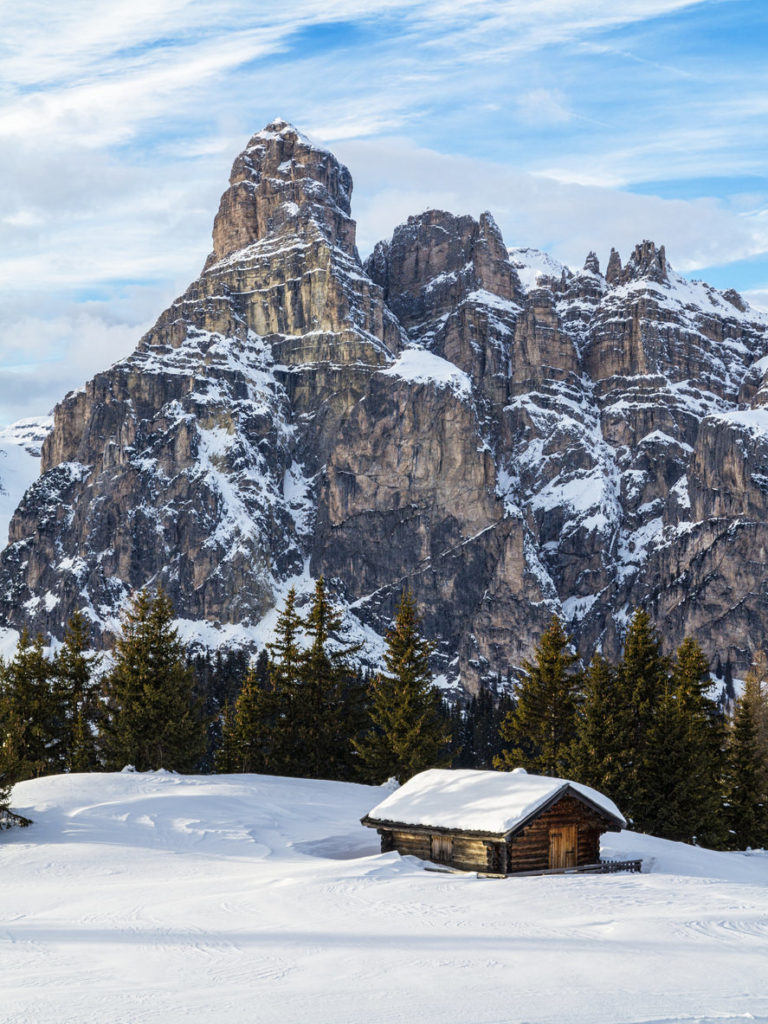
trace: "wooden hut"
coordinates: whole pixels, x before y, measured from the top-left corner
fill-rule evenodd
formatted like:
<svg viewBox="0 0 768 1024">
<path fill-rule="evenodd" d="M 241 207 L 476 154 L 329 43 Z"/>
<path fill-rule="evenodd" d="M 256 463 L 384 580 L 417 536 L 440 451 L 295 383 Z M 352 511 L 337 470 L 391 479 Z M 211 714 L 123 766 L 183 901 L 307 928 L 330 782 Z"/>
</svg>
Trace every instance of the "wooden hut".
<svg viewBox="0 0 768 1024">
<path fill-rule="evenodd" d="M 524 872 L 587 870 L 599 865 L 600 837 L 605 831 L 620 831 L 627 823 L 613 802 L 598 791 L 572 781 L 528 774 L 520 769 L 510 772 L 432 769 L 417 775 L 371 810 L 362 820 L 363 825 L 379 830 L 382 853 L 394 850 L 462 870 L 501 875 Z"/>
</svg>

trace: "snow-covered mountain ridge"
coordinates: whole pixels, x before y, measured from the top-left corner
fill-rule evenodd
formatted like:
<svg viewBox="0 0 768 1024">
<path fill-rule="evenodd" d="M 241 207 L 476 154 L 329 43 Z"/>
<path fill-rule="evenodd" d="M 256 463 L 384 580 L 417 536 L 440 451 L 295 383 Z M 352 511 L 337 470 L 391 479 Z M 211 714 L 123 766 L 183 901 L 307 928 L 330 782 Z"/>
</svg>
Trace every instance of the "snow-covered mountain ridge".
<svg viewBox="0 0 768 1024">
<path fill-rule="evenodd" d="M 597 646 L 615 655 L 631 608 L 647 605 L 671 648 L 693 632 L 711 655 L 744 670 L 768 628 L 763 550 L 768 543 L 768 436 L 762 413 L 768 394 L 768 319 L 737 296 L 683 278 L 670 267 L 663 247 L 642 241 L 624 263 L 614 251 L 603 274 L 594 254 L 575 272 L 535 249 L 508 249 L 490 213 L 475 219 L 433 210 L 411 218 L 362 265 L 356 252 L 349 171 L 285 122 L 273 122 L 238 157 L 214 223 L 214 247 L 199 278 L 159 319 L 132 354 L 61 401 L 42 458 L 43 475 L 25 494 L 10 524 L 10 542 L 0 558 L 0 624 L 59 633 L 74 607 L 85 607 L 102 637 L 114 629 L 118 610 L 132 589 L 162 580 L 191 635 L 262 640 L 290 583 L 308 591 L 312 577 L 325 574 L 355 627 L 376 646 L 405 584 L 414 589 L 427 633 L 438 641 L 437 668 L 470 689 L 521 664 L 554 611 L 567 619 L 585 656 Z"/>
</svg>

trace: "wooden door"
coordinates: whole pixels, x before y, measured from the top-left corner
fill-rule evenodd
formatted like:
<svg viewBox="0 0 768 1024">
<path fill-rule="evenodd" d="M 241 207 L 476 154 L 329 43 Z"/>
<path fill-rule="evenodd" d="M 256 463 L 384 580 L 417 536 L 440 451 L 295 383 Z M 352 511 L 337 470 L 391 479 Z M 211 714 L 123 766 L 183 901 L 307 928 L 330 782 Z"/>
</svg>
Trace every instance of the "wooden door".
<svg viewBox="0 0 768 1024">
<path fill-rule="evenodd" d="M 431 859 L 436 862 L 441 863 L 450 863 L 452 858 L 453 846 L 453 840 L 452 836 L 438 835 L 431 836 Z"/>
<path fill-rule="evenodd" d="M 562 826 L 556 829 L 551 829 L 549 836 L 549 868 L 562 868 L 573 867 L 577 866 L 578 848 L 578 826 Z"/>
</svg>

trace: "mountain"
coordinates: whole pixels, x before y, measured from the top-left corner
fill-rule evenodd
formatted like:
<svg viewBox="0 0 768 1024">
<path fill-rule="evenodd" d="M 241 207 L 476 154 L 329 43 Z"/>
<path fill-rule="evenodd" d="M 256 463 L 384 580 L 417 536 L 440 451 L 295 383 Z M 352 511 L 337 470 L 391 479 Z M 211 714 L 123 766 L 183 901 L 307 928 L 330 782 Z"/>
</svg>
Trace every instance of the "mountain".
<svg viewBox="0 0 768 1024">
<path fill-rule="evenodd" d="M 664 249 L 644 240 L 624 263 L 614 251 L 603 274 L 593 253 L 576 273 L 532 248 L 508 250 L 490 213 L 475 219 L 434 210 L 410 218 L 362 264 L 356 251 L 349 170 L 287 123 L 277 120 L 253 137 L 235 163 L 213 227 L 213 249 L 198 280 L 162 315 L 134 352 L 61 401 L 42 451 L 42 474 L 19 503 L 0 562 L 0 623 L 59 633 L 74 607 L 83 607 L 106 640 L 131 589 L 161 580 L 178 608 L 187 636 L 203 635 L 210 644 L 263 637 L 289 584 L 306 593 L 321 573 L 373 646 L 388 626 L 403 585 L 413 587 L 428 634 L 437 640 L 436 667 L 471 690 L 514 669 L 528 655 L 553 612 L 564 616 L 585 655 L 598 646 L 615 655 L 632 608 L 646 605 L 671 648 L 693 632 L 711 656 L 743 670 L 768 629 L 764 552 L 768 542 L 768 320 L 737 295 L 687 280 L 671 269 Z"/>
<path fill-rule="evenodd" d="M 11 518 L 23 495 L 39 474 L 40 468 L 41 447 L 53 424 L 52 416 L 22 419 L 6 427 L 0 429 L 0 537 L 6 537 Z"/>
</svg>

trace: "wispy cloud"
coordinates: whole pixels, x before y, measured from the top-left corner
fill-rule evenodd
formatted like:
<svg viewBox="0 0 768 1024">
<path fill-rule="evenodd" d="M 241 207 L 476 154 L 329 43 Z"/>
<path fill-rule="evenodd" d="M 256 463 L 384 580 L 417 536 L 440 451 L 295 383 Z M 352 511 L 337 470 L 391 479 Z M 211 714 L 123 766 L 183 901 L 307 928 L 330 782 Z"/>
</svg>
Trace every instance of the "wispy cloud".
<svg viewBox="0 0 768 1024">
<path fill-rule="evenodd" d="M 630 245 L 648 234 L 666 242 L 673 262 L 681 268 L 743 262 L 767 248 L 762 183 L 768 156 L 764 131 L 768 74 L 760 46 L 743 27 L 761 19 L 760 0 L 362 0 L 297 0 L 290 4 L 256 4 L 248 0 L 73 0 L 4 4 L 0 51 L 0 337 L 0 368 L 14 366 L 16 384 L 25 348 L 37 375 L 28 402 L 47 407 L 68 387 L 123 352 L 131 336 L 197 273 L 210 246 L 210 225 L 233 158 L 251 133 L 279 113 L 345 158 L 355 177 L 354 207 L 362 250 L 424 204 L 495 213 L 509 242 L 549 247 L 568 262 L 580 261 L 588 249 Z M 673 198 L 636 193 L 674 179 L 682 185 Z M 685 181 L 705 175 L 724 184 L 685 195 Z M 13 389 L 0 384 L 0 422 L 8 417 Z M 54 357 L 42 358 L 33 342 L 38 335 L 43 349 L 55 336 Z"/>
</svg>

